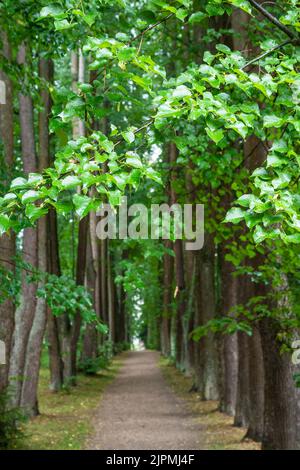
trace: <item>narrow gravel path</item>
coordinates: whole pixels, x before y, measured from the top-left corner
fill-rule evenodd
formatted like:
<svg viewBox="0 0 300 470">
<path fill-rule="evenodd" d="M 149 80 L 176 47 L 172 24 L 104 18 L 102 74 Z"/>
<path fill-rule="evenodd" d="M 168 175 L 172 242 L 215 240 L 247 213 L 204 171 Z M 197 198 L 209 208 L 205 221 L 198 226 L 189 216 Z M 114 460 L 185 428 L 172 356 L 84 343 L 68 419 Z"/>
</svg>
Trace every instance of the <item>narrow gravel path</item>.
<svg viewBox="0 0 300 470">
<path fill-rule="evenodd" d="M 106 390 L 98 410 L 94 418 L 94 433 L 89 438 L 86 448 L 91 450 L 95 449 L 114 450 L 140 450 L 144 449 L 153 450 L 171 449 L 186 450 L 195 450 L 200 449 L 202 445 L 198 442 L 200 435 L 200 430 L 193 416 L 186 407 L 185 402 L 176 396 L 166 382 L 158 365 L 159 353 L 150 351 L 128 352 L 116 378 Z"/>
</svg>

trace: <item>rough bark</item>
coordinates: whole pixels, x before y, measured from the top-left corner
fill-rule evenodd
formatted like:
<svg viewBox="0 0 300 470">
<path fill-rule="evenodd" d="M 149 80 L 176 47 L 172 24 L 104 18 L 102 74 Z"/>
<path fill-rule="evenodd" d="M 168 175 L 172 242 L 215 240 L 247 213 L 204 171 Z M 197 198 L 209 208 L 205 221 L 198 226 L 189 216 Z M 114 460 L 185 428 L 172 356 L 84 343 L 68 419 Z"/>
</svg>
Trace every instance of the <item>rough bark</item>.
<svg viewBox="0 0 300 470">
<path fill-rule="evenodd" d="M 10 363 L 10 383 L 14 391 L 12 395 L 12 401 L 15 406 L 20 405 L 22 384 L 25 364 L 26 350 L 29 336 L 33 321 L 36 304 L 36 291 L 37 287 L 36 283 L 28 283 L 26 274 L 23 270 L 22 277 L 22 285 L 21 304 L 16 310 L 12 352 Z M 21 149 L 24 174 L 28 174 L 37 170 L 34 129 L 33 105 L 31 96 L 21 93 L 19 95 L 19 112 L 21 139 Z M 23 236 L 23 261 L 30 264 L 35 268 L 38 264 L 37 255 L 38 251 L 37 230 L 34 228 L 25 228 Z M 26 66 L 26 60 L 27 52 L 25 44 L 21 44 L 18 53 L 18 63 L 22 66 Z"/>
<path fill-rule="evenodd" d="M 40 360 L 42 348 L 42 343 L 45 331 L 47 315 L 46 314 L 46 302 L 44 298 L 39 297 L 37 300 L 34 319 L 30 333 L 26 350 L 26 357 L 24 371 L 24 380 L 22 389 L 20 405 L 25 411 L 28 416 L 35 416 L 39 414 L 38 403 L 38 385 L 40 365 Z M 46 217 L 42 217 L 38 222 L 38 267 L 41 272 L 46 272 L 47 268 L 47 228 Z M 43 288 L 43 281 L 41 281 L 38 286 Z"/>
<path fill-rule="evenodd" d="M 249 426 L 245 437 L 261 443 L 263 435 L 264 397 L 264 370 L 262 358 L 263 353 L 262 351 L 261 338 L 259 330 L 256 326 L 254 326 L 252 335 L 249 339 L 249 397 L 250 405 Z"/>
<path fill-rule="evenodd" d="M 176 334 L 175 338 L 176 358 L 176 364 L 180 369 L 183 365 L 183 356 L 184 352 L 183 347 L 183 319 L 186 308 L 185 280 L 184 269 L 183 243 L 180 239 L 176 239 L 173 246 L 175 257 L 175 274 L 176 288 L 175 292 L 176 306 Z M 177 195 L 174 186 L 177 177 L 175 167 L 178 151 L 174 143 L 170 143 L 168 149 L 168 159 L 170 167 L 170 174 L 171 172 L 170 181 L 171 179 L 170 202 L 172 205 L 177 203 Z"/>
<path fill-rule="evenodd" d="M 265 398 L 264 429 L 262 443 L 263 450 L 285 450 L 296 449 L 297 445 L 296 438 L 296 425 L 297 415 L 295 405 L 295 386 L 292 379 L 292 365 L 290 355 L 286 353 L 280 354 L 280 347 L 277 336 L 280 331 L 280 326 L 276 321 L 270 318 L 266 318 L 260 322 L 260 332 L 262 340 L 265 374 Z"/>
<path fill-rule="evenodd" d="M 239 331 L 237 335 L 238 347 L 238 381 L 237 385 L 236 408 L 235 412 L 234 425 L 240 427 L 246 427 L 249 425 L 250 411 L 250 380 L 249 369 L 250 365 L 249 358 L 249 338 L 246 333 Z M 238 279 L 238 299 L 237 297 L 238 304 L 245 305 L 253 293 L 252 285 L 249 278 L 245 276 L 239 276 Z"/>
<path fill-rule="evenodd" d="M 62 387 L 64 379 L 64 364 L 62 358 L 62 347 L 60 334 L 61 326 L 68 319 L 64 318 L 58 319 L 52 313 L 48 307 L 47 312 L 47 334 L 49 346 L 48 345 L 49 359 L 50 381 L 50 389 L 54 392 L 59 391 Z M 52 274 L 59 276 L 61 275 L 57 228 L 57 216 L 53 209 L 48 214 L 47 220 L 48 226 L 48 243 L 47 247 L 48 253 L 48 271 Z"/>
<path fill-rule="evenodd" d="M 201 262 L 200 281 L 201 297 L 201 324 L 204 324 L 215 317 L 216 313 L 215 296 L 215 248 L 213 238 L 210 234 L 207 234 L 204 245 L 200 255 L 202 259 Z M 204 400 L 217 400 L 219 397 L 219 377 L 218 373 L 219 369 L 218 360 L 218 338 L 210 332 L 207 336 L 201 339 L 201 349 L 203 356 L 203 368 L 202 389 L 200 392 Z"/>
<path fill-rule="evenodd" d="M 170 339 L 171 334 L 170 327 L 171 327 L 170 318 L 172 311 L 171 303 L 172 301 L 172 290 L 173 268 L 173 257 L 169 253 L 165 253 L 163 260 L 163 271 L 164 275 L 163 280 L 163 306 L 161 322 L 161 351 L 164 356 L 168 357 L 171 353 L 171 337 Z M 171 241 L 166 241 L 165 245 L 167 249 L 171 249 Z"/>
<path fill-rule="evenodd" d="M 107 257 L 107 270 L 108 302 L 108 309 L 109 339 L 113 345 L 115 342 L 115 323 L 116 311 L 115 294 L 112 263 L 113 262 L 112 255 L 108 248 Z"/>
<path fill-rule="evenodd" d="M 85 281 L 86 264 L 87 256 L 87 248 L 89 220 L 88 215 L 79 222 L 78 239 L 77 259 L 76 268 L 76 285 L 84 285 Z M 74 319 L 70 333 L 70 379 L 76 377 L 77 350 L 77 346 L 80 335 L 81 321 L 81 315 L 78 311 Z"/>
<path fill-rule="evenodd" d="M 82 355 L 81 355 L 83 362 L 87 360 L 94 360 L 97 356 L 97 332 L 94 325 L 87 324 L 85 328 L 83 339 Z M 91 242 L 91 231 L 88 235 L 87 248 L 86 278 L 86 287 L 88 291 L 89 291 L 93 298 L 93 305 L 95 309 L 95 289 L 96 273 L 94 268 L 93 257 Z"/>
<path fill-rule="evenodd" d="M 237 383 L 238 358 L 237 341 L 237 334 L 225 335 L 221 338 L 221 357 L 222 365 L 221 369 L 220 400 L 220 410 L 232 416 L 234 415 L 236 403 Z M 234 266 L 225 259 L 226 253 L 226 248 L 223 243 L 220 249 L 220 274 L 221 290 L 220 309 L 222 316 L 230 315 L 230 311 L 237 303 L 237 298 L 238 278 L 233 276 Z"/>
<path fill-rule="evenodd" d="M 249 379 L 249 339 L 246 333 L 242 332 L 238 332 L 238 379 L 237 390 L 236 405 L 234 421 L 234 425 L 240 427 L 246 427 L 249 425 L 250 407 L 250 401 L 249 390 L 250 386 Z"/>
<path fill-rule="evenodd" d="M 6 104 L 0 104 L 0 137 L 3 148 L 3 159 L 0 163 L 4 166 L 6 174 L 6 179 L 8 183 L 11 178 L 11 171 L 13 167 L 14 155 L 14 133 L 13 110 L 13 90 L 11 81 L 4 71 L 0 70 L 0 79 L 5 83 L 6 95 Z M 8 381 L 8 374 L 11 351 L 13 330 L 14 330 L 14 315 L 15 307 L 12 299 L 8 299 L 0 304 L 0 340 L 4 342 L 6 351 L 5 364 L 0 365 L 0 392 L 6 388 Z M 0 262 L 2 267 L 12 271 L 13 267 L 11 263 L 15 253 L 15 236 L 11 234 L 0 236 Z M 5 33 L 1 33 L 0 37 L 3 45 L 2 54 L 7 60 L 11 60 L 11 50 Z M 1 186 L 7 182 L 1 181 Z"/>
<path fill-rule="evenodd" d="M 21 406 L 30 417 L 39 414 L 38 403 L 38 387 L 41 353 L 47 318 L 47 307 L 45 298 L 37 297 L 35 312 L 26 350 L 24 373 L 24 381 L 21 394 Z M 48 90 L 44 88 L 41 91 L 41 96 L 43 108 L 39 113 L 39 163 L 38 168 L 40 172 L 49 166 L 49 135 L 48 122 L 51 103 L 50 96 Z M 39 219 L 37 228 L 38 240 L 38 268 L 41 273 L 47 272 L 48 266 L 47 257 L 48 259 L 47 242 L 48 238 L 47 223 L 47 218 L 46 216 Z M 39 73 L 40 77 L 49 82 L 53 74 L 52 61 L 45 59 L 40 59 L 39 64 Z M 43 288 L 45 282 L 43 278 L 39 281 L 38 288 Z"/>
</svg>

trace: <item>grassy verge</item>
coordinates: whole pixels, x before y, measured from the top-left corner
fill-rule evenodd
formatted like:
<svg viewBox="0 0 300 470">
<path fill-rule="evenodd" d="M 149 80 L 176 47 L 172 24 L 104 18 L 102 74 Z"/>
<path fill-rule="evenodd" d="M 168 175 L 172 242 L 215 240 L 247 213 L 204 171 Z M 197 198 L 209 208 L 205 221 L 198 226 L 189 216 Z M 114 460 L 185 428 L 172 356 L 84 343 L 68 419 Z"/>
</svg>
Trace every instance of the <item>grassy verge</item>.
<svg viewBox="0 0 300 470">
<path fill-rule="evenodd" d="M 160 366 L 166 379 L 171 386 L 175 393 L 185 400 L 193 413 L 198 423 L 203 429 L 203 435 L 201 439 L 206 449 L 211 450 L 259 450 L 261 445 L 250 440 L 242 440 L 246 432 L 246 428 L 239 428 L 233 427 L 233 418 L 225 414 L 218 411 L 218 403 L 214 401 L 201 401 L 197 392 L 189 392 L 192 385 L 192 379 L 186 376 L 179 371 L 171 364 L 169 360 L 161 358 L 160 362 Z"/>
<path fill-rule="evenodd" d="M 28 450 L 79 450 L 83 448 L 88 434 L 92 431 L 91 418 L 101 399 L 101 395 L 106 387 L 113 379 L 120 365 L 120 359 L 116 358 L 106 370 L 94 376 L 89 376 L 79 375 L 77 386 L 58 393 L 51 392 L 48 387 L 49 379 L 49 373 L 46 367 L 42 367 L 40 376 L 39 395 L 40 416 L 34 418 L 25 424 L 24 428 L 25 436 L 21 448 Z"/>
</svg>

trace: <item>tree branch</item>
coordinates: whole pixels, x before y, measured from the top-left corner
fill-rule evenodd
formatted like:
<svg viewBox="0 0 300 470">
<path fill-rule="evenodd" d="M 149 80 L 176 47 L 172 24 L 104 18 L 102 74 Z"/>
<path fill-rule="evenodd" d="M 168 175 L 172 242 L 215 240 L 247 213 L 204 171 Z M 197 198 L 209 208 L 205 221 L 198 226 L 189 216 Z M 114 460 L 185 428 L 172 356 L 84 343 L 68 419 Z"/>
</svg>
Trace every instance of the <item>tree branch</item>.
<svg viewBox="0 0 300 470">
<path fill-rule="evenodd" d="M 161 24 L 165 22 L 169 19 L 174 16 L 174 13 L 170 13 L 170 14 L 166 16 L 159 21 L 152 25 L 151 25 L 144 29 L 144 30 L 129 41 L 128 45 L 135 41 L 141 37 L 145 34 Z"/>
<path fill-rule="evenodd" d="M 242 70 L 246 68 L 254 63 L 267 56 L 276 50 L 277 50 L 285 46 L 285 45 L 295 42 L 291 39 L 289 39 L 284 42 L 276 46 L 260 55 L 250 61 L 244 65 L 241 69 Z"/>
<path fill-rule="evenodd" d="M 254 0 L 248 0 L 250 4 L 264 16 L 292 39 L 294 39 L 297 37 L 295 33 L 291 31 L 275 17 L 264 8 L 258 3 Z"/>
</svg>

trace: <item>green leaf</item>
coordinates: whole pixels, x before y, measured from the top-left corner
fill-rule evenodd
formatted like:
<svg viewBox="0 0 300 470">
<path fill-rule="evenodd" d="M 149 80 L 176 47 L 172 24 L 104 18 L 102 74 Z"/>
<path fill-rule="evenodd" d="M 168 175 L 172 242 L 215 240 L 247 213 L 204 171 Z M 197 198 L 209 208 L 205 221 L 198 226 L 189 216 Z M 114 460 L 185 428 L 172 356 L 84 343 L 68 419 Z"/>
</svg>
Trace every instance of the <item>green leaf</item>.
<svg viewBox="0 0 300 470">
<path fill-rule="evenodd" d="M 281 189 L 287 187 L 291 179 L 291 175 L 287 173 L 280 173 L 278 177 L 273 179 L 272 182 L 272 186 L 276 189 Z"/>
<path fill-rule="evenodd" d="M 248 133 L 248 129 L 246 125 L 242 122 L 240 121 L 233 124 L 229 126 L 238 133 L 244 139 L 246 138 Z"/>
<path fill-rule="evenodd" d="M 162 180 L 160 174 L 151 167 L 149 167 L 146 169 L 145 176 L 160 184 L 162 184 Z"/>
<path fill-rule="evenodd" d="M 126 46 L 118 51 L 117 54 L 118 59 L 121 61 L 127 62 L 127 61 L 131 60 L 136 56 L 137 52 L 136 48 L 132 47 L 128 47 Z"/>
<path fill-rule="evenodd" d="M 184 20 L 188 14 L 188 11 L 185 9 L 181 8 L 176 11 L 176 16 L 179 20 L 184 21 Z"/>
<path fill-rule="evenodd" d="M 244 207 L 250 208 L 249 207 L 251 203 L 251 202 L 255 201 L 256 197 L 252 194 L 244 194 L 235 201 L 237 203 Z"/>
<path fill-rule="evenodd" d="M 12 180 L 10 187 L 12 189 L 20 189 L 24 188 L 28 186 L 28 182 L 25 178 L 19 177 Z"/>
<path fill-rule="evenodd" d="M 263 227 L 259 225 L 258 224 L 255 228 L 253 235 L 253 238 L 256 244 L 260 243 L 266 239 L 267 237 L 268 239 L 269 233 L 266 231 L 265 231 Z"/>
<path fill-rule="evenodd" d="M 217 50 L 226 54 L 230 54 L 232 52 L 230 48 L 224 44 L 217 44 L 216 47 Z"/>
<path fill-rule="evenodd" d="M 231 4 L 245 11 L 249 14 L 252 15 L 252 11 L 251 6 L 249 2 L 245 0 L 228 0 Z"/>
<path fill-rule="evenodd" d="M 69 189 L 74 188 L 79 185 L 81 181 L 80 180 L 77 176 L 66 176 L 61 182 L 62 187 L 65 189 Z"/>
<path fill-rule="evenodd" d="M 156 118 L 175 117 L 179 116 L 182 114 L 182 110 L 171 107 L 169 103 L 167 102 L 159 106 Z"/>
<path fill-rule="evenodd" d="M 182 98 L 187 96 L 191 96 L 192 94 L 189 88 L 184 85 L 180 85 L 173 91 L 172 96 L 175 98 Z"/>
<path fill-rule="evenodd" d="M 300 233 L 294 233 L 296 234 L 285 235 L 283 238 L 283 240 L 287 243 L 291 243 L 296 244 L 300 243 Z"/>
<path fill-rule="evenodd" d="M 125 140 L 127 143 L 131 143 L 134 142 L 135 138 L 135 135 L 133 131 L 130 130 L 122 132 L 122 135 Z"/>
<path fill-rule="evenodd" d="M 40 12 L 39 16 L 40 18 L 51 17 L 57 17 L 63 14 L 64 14 L 64 12 L 62 8 L 59 5 L 55 4 L 50 4 L 50 5 L 43 7 Z"/>
<path fill-rule="evenodd" d="M 27 191 L 23 194 L 21 199 L 23 204 L 27 204 L 27 203 L 35 201 L 40 198 L 40 193 L 36 191 L 32 190 L 28 190 L 30 191 Z"/>
<path fill-rule="evenodd" d="M 2 235 L 8 231 L 10 227 L 10 221 L 8 216 L 4 214 L 0 214 L 0 235 Z"/>
<path fill-rule="evenodd" d="M 130 166 L 131 166 L 135 168 L 143 168 L 143 165 L 141 161 L 139 156 L 133 152 L 129 152 L 125 155 L 127 156 L 126 161 L 126 163 Z"/>
<path fill-rule="evenodd" d="M 73 24 L 67 21 L 69 20 L 63 19 L 62 20 L 58 20 L 54 22 L 55 29 L 58 31 L 63 30 L 69 29 L 75 26 Z"/>
<path fill-rule="evenodd" d="M 214 131 L 206 127 L 205 129 L 209 137 L 217 144 L 223 139 L 224 135 L 223 131 L 220 129 L 218 129 Z"/>
<path fill-rule="evenodd" d="M 117 186 L 117 187 L 123 191 L 127 183 L 128 175 L 127 173 L 123 173 L 119 174 L 114 174 L 112 177 L 113 180 Z"/>
<path fill-rule="evenodd" d="M 29 173 L 28 178 L 28 183 L 31 184 L 37 185 L 43 182 L 44 180 L 42 175 L 37 173 Z"/>
<path fill-rule="evenodd" d="M 193 23 L 199 23 L 206 19 L 207 18 L 207 14 L 200 11 L 197 12 L 192 14 L 189 19 L 189 23 L 195 24 Z"/>
<path fill-rule="evenodd" d="M 113 191 L 109 191 L 108 195 L 109 203 L 113 206 L 119 205 L 121 202 L 122 195 L 121 191 L 117 190 Z"/>
<path fill-rule="evenodd" d="M 230 222 L 234 224 L 236 224 L 242 220 L 245 216 L 245 211 L 240 208 L 236 207 L 232 207 L 227 213 L 224 222 Z"/>
<path fill-rule="evenodd" d="M 89 196 L 76 194 L 73 197 L 73 201 L 75 208 L 76 214 L 81 218 L 88 214 L 92 200 Z"/>
<path fill-rule="evenodd" d="M 282 125 L 285 121 L 284 119 L 279 117 L 275 115 L 266 115 L 268 116 L 264 116 L 263 123 L 264 121 L 264 127 L 267 128 L 275 127 L 276 128 L 281 127 Z"/>
<path fill-rule="evenodd" d="M 32 223 L 44 215 L 46 215 L 48 211 L 48 209 L 44 207 L 40 207 L 36 206 L 33 204 L 27 204 L 26 206 L 25 213 L 28 218 Z"/>
</svg>

